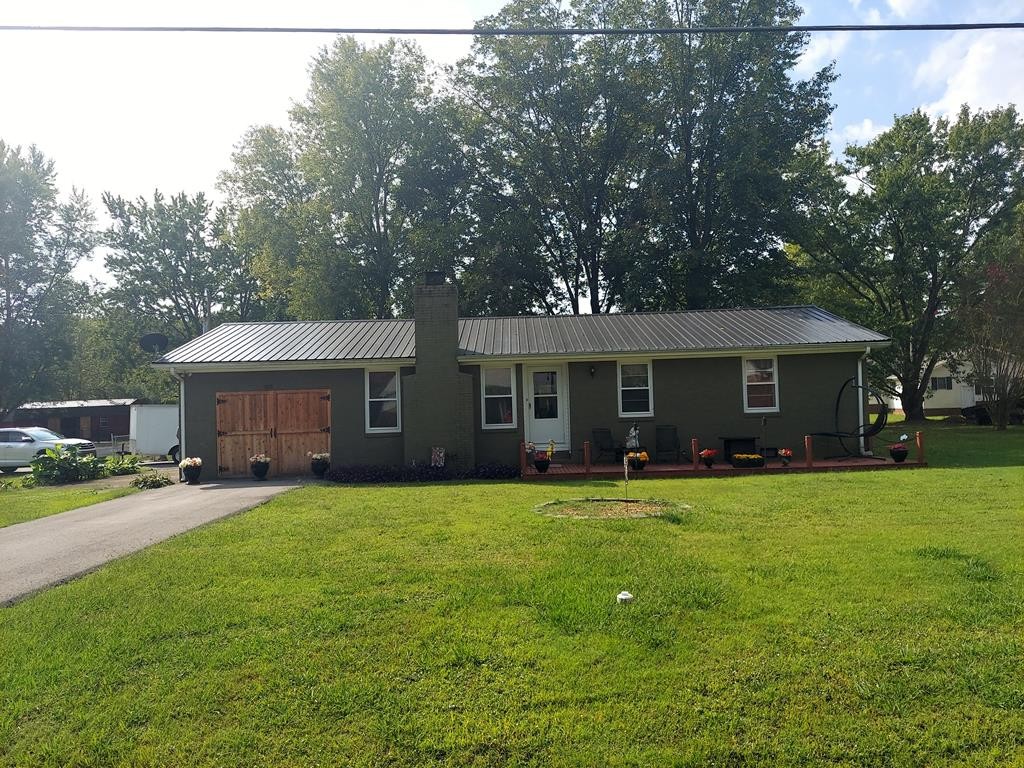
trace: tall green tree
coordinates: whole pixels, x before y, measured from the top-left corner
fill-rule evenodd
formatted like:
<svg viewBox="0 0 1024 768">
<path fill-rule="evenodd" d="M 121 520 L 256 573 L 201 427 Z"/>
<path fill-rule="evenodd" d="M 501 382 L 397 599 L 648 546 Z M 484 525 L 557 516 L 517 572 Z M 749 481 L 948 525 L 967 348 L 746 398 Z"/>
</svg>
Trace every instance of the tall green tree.
<svg viewBox="0 0 1024 768">
<path fill-rule="evenodd" d="M 805 80 L 794 79 L 792 72 L 807 43 L 807 35 L 773 35 L 742 33 L 734 35 L 676 35 L 657 38 L 658 85 L 652 92 L 652 108 L 659 114 L 656 153 L 651 162 L 650 212 L 643 221 L 642 240 L 637 245 L 648 265 L 625 261 L 620 272 L 624 306 L 631 308 L 699 308 L 780 303 L 790 299 L 788 263 L 784 251 L 791 202 L 785 180 L 788 167 L 801 147 L 823 136 L 831 110 L 828 96 L 835 75 L 830 65 Z M 660 26 L 774 26 L 795 23 L 803 12 L 795 0 L 657 0 L 652 3 L 650 23 Z"/>
<path fill-rule="evenodd" d="M 534 302 L 551 311 L 568 309 L 577 314 L 585 301 L 594 314 L 611 310 L 617 297 L 607 278 L 616 240 L 613 235 L 644 185 L 653 132 L 650 107 L 654 89 L 654 46 L 649 37 L 585 37 L 477 37 L 471 55 L 458 66 L 456 90 L 480 115 L 473 147 L 481 176 L 477 184 L 490 198 L 477 204 L 491 209 L 487 224 L 499 233 L 509 257 L 529 266 L 543 281 L 543 293 Z M 592 27 L 634 26 L 644 23 L 645 9 L 642 2 L 583 2 L 567 8 L 555 0 L 515 0 L 494 16 L 480 22 L 485 26 Z"/>
<path fill-rule="evenodd" d="M 923 407 L 932 370 L 937 362 L 954 354 L 964 342 L 954 311 L 964 300 L 958 289 L 967 275 L 977 275 L 986 263 L 986 242 L 1012 224 L 1012 214 L 1024 190 L 1024 126 L 1013 107 L 973 113 L 965 106 L 955 119 L 932 119 L 920 110 L 897 118 L 892 128 L 865 145 L 848 147 L 845 162 L 831 162 L 825 149 L 810 152 L 794 167 L 793 188 L 801 219 L 793 232 L 808 270 L 812 299 L 821 291 L 843 303 L 847 315 L 892 337 L 893 345 L 874 354 L 876 384 L 899 392 L 909 420 L 924 420 Z"/>
<path fill-rule="evenodd" d="M 157 191 L 151 202 L 144 199 L 130 201 L 108 194 L 102 196 L 112 222 L 106 234 L 106 243 L 110 249 L 104 262 L 115 283 L 106 296 L 109 301 L 147 323 L 152 330 L 161 330 L 178 342 L 199 336 L 207 327 L 220 321 L 262 319 L 264 312 L 247 254 L 234 247 L 226 233 L 227 214 L 216 212 L 202 193 L 191 197 L 183 193 L 167 198 Z"/>
<path fill-rule="evenodd" d="M 55 164 L 34 147 L 24 150 L 0 142 L 0 414 L 16 407 L 24 400 L 63 396 L 63 382 L 73 346 L 74 315 L 85 299 L 85 286 L 71 278 L 73 267 L 90 254 L 96 242 L 93 213 L 85 195 L 74 189 L 66 201 L 58 200 Z"/>
</svg>

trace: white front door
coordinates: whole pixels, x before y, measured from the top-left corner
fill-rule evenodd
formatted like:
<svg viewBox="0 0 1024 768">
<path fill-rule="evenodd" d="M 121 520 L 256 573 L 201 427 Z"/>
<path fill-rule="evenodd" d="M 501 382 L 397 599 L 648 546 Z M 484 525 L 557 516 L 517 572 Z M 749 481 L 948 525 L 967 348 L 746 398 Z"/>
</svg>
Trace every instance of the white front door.
<svg viewBox="0 0 1024 768">
<path fill-rule="evenodd" d="M 538 450 L 545 450 L 550 441 L 554 440 L 557 450 L 569 450 L 569 428 L 566 366 L 562 363 L 548 365 L 524 366 L 525 412 L 526 416 L 525 433 L 527 441 L 535 443 Z"/>
</svg>

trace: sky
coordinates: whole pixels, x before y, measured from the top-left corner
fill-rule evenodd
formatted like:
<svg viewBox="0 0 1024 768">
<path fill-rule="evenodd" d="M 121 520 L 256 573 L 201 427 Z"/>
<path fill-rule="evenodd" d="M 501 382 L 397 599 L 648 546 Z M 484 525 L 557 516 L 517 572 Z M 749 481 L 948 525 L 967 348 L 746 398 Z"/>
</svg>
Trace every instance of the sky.
<svg viewBox="0 0 1024 768">
<path fill-rule="evenodd" d="M 36 145 L 56 163 L 61 189 L 83 188 L 98 210 L 103 191 L 127 197 L 202 191 L 216 199 L 216 178 L 229 165 L 232 149 L 249 126 L 268 123 L 285 126 L 289 107 L 306 93 L 309 60 L 332 38 L 322 35 L 0 32 L 0 139 L 12 145 Z M 795 73 L 803 77 L 835 59 L 840 77 L 833 89 L 834 112 L 831 138 L 835 147 L 865 142 L 892 124 L 893 116 L 921 107 L 934 115 L 954 114 L 964 102 L 977 109 L 1024 102 L 1024 31 L 815 33 Z M 125 0 L 0 0 L 0 24 L 468 27 L 503 6 L 503 0 L 378 0 L 374 2 L 281 0 L 182 0 L 162 4 Z M 804 0 L 804 24 L 823 24 L 1024 21 L 1024 0 Z M 419 37 L 426 54 L 439 63 L 452 63 L 469 50 L 469 37 Z M 80 268 L 83 277 L 99 269 L 93 262 Z"/>
</svg>

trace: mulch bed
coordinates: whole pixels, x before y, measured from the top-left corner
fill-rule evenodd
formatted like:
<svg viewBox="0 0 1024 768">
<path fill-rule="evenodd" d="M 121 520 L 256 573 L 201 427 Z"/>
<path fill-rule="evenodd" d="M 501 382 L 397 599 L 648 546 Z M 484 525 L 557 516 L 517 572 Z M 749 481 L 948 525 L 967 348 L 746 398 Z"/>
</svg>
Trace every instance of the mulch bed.
<svg viewBox="0 0 1024 768">
<path fill-rule="evenodd" d="M 537 512 L 546 516 L 585 519 L 635 519 L 657 517 L 682 508 L 688 510 L 689 506 L 667 501 L 648 499 L 581 498 L 548 502 L 535 507 Z"/>
</svg>

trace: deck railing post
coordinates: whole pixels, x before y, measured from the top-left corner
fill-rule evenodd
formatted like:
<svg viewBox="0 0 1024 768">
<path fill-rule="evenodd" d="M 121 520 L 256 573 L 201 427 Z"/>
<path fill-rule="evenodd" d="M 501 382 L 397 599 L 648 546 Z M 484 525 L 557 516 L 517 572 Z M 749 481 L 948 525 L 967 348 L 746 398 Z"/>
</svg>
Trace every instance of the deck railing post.
<svg viewBox="0 0 1024 768">
<path fill-rule="evenodd" d="M 585 474 L 589 477 L 591 469 L 591 444 L 589 440 L 583 442 L 583 451 Z"/>
<path fill-rule="evenodd" d="M 813 456 L 813 438 L 809 435 L 804 435 L 804 442 L 806 465 L 809 468 L 813 467 L 814 463 Z"/>
<path fill-rule="evenodd" d="M 925 464 L 924 436 L 922 431 L 917 431 L 915 435 L 917 460 L 917 464 Z"/>
<path fill-rule="evenodd" d="M 695 437 L 691 439 L 691 453 L 693 469 L 697 470 L 699 466 L 699 440 Z"/>
<path fill-rule="evenodd" d="M 521 476 L 525 476 L 527 467 L 527 458 L 526 446 L 525 442 L 520 442 L 519 453 Z"/>
</svg>

